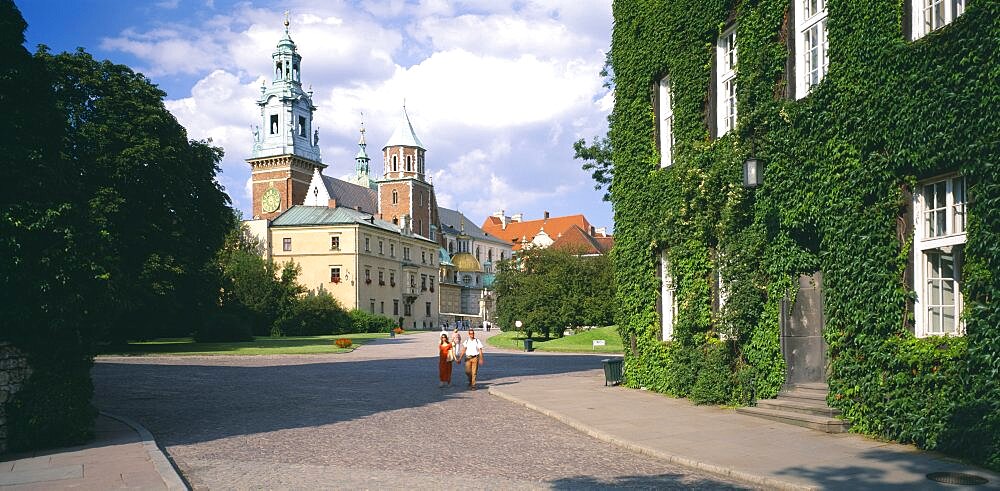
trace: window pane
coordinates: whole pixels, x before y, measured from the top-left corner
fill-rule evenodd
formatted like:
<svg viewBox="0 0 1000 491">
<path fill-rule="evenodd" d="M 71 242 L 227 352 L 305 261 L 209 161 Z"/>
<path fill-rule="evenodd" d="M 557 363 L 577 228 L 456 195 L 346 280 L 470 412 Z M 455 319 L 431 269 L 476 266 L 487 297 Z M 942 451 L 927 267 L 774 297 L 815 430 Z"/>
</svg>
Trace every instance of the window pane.
<svg viewBox="0 0 1000 491">
<path fill-rule="evenodd" d="M 954 233 L 962 233 L 966 231 L 966 203 L 965 180 L 962 176 L 952 181 L 953 201 L 953 213 L 952 218 Z"/>
</svg>

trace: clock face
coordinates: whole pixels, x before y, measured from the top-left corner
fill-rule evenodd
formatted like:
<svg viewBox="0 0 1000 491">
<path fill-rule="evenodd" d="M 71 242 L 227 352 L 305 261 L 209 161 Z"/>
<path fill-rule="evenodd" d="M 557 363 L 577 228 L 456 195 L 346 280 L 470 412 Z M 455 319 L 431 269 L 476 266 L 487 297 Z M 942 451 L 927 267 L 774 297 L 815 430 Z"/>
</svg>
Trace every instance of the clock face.
<svg viewBox="0 0 1000 491">
<path fill-rule="evenodd" d="M 270 213 L 276 211 L 280 205 L 280 194 L 276 188 L 269 188 L 263 195 L 261 199 L 262 211 L 265 213 Z"/>
</svg>

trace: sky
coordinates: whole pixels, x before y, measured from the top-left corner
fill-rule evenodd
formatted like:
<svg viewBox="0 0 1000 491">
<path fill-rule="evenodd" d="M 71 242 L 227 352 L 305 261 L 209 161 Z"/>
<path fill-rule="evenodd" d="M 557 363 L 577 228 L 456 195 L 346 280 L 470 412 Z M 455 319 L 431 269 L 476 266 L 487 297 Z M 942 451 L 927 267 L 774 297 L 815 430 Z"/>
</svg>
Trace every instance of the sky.
<svg viewBox="0 0 1000 491">
<path fill-rule="evenodd" d="M 302 83 L 314 91 L 314 127 L 319 129 L 322 158 L 327 176 L 344 177 L 352 173 L 363 116 L 373 176 L 382 177 L 381 148 L 400 121 L 404 102 L 415 131 L 427 150 L 426 165 L 436 191 L 439 205 L 459 210 L 479 224 L 494 212 L 523 213 L 526 220 L 541 218 L 545 210 L 556 216 L 583 213 L 593 225 L 613 228 L 613 211 L 573 153 L 572 142 L 605 134 L 613 97 L 599 74 L 610 44 L 611 0 L 443 0 L 303 1 L 269 2 L 214 0 L 15 0 L 28 24 L 26 47 L 33 52 L 40 43 L 57 52 L 83 47 L 96 58 L 124 64 L 141 73 L 166 92 L 165 105 L 186 128 L 190 139 L 210 139 L 225 150 L 219 178 L 237 208 L 250 217 L 249 157 L 252 139 L 251 124 L 259 124 L 259 108 L 254 103 L 270 69 L 271 55 L 283 32 L 284 12 L 289 11 L 289 32 L 302 58 Z"/>
</svg>

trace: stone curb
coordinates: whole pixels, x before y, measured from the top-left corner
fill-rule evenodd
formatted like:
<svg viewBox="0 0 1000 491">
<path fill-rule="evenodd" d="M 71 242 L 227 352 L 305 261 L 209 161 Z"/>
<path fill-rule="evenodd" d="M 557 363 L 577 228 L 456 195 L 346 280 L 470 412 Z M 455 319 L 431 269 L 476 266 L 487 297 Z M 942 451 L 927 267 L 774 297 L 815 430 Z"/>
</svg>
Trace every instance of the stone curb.
<svg viewBox="0 0 1000 491">
<path fill-rule="evenodd" d="M 706 472 L 744 482 L 748 484 L 762 486 L 771 489 L 779 489 L 793 491 L 806 490 L 810 491 L 823 489 L 816 486 L 812 486 L 786 481 L 763 475 L 745 472 L 681 456 L 676 455 L 621 439 L 595 429 L 581 422 L 557 412 L 540 407 L 490 386 L 490 394 L 520 405 L 555 419 L 573 428 L 599 440 L 642 454 L 667 461 L 674 464 Z"/>
<path fill-rule="evenodd" d="M 101 415 L 117 420 L 131 427 L 138 433 L 144 448 L 158 473 L 169 491 L 189 491 L 190 490 L 170 461 L 159 447 L 151 433 L 139 423 L 126 417 L 112 414 L 103 411 L 99 411 Z"/>
</svg>

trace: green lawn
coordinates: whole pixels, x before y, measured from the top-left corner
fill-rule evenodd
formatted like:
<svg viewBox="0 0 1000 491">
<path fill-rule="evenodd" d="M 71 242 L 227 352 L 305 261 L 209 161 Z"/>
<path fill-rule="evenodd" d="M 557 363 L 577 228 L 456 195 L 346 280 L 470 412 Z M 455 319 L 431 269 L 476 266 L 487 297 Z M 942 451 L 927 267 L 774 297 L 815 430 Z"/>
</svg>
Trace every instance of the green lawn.
<svg viewBox="0 0 1000 491">
<path fill-rule="evenodd" d="M 289 337 L 256 337 L 252 342 L 197 343 L 191 338 L 165 338 L 141 342 L 131 342 L 125 347 L 106 347 L 98 354 L 107 355 L 157 355 L 161 354 L 178 355 L 259 355 L 336 353 L 349 352 L 355 347 L 373 339 L 389 338 L 387 333 L 365 333 L 357 334 Z M 347 337 L 353 341 L 353 348 L 342 349 L 336 346 L 334 340 Z"/>
<path fill-rule="evenodd" d="M 622 342 L 615 325 L 602 328 L 594 329 L 561 338 L 553 338 L 547 341 L 541 340 L 534 336 L 533 348 L 540 351 L 561 352 L 585 352 L 608 353 L 623 353 Z M 489 338 L 488 343 L 493 346 L 510 349 L 523 349 L 524 332 L 507 331 Z M 602 339 L 606 341 L 606 346 L 593 347 L 592 341 L 596 339 Z"/>
</svg>

